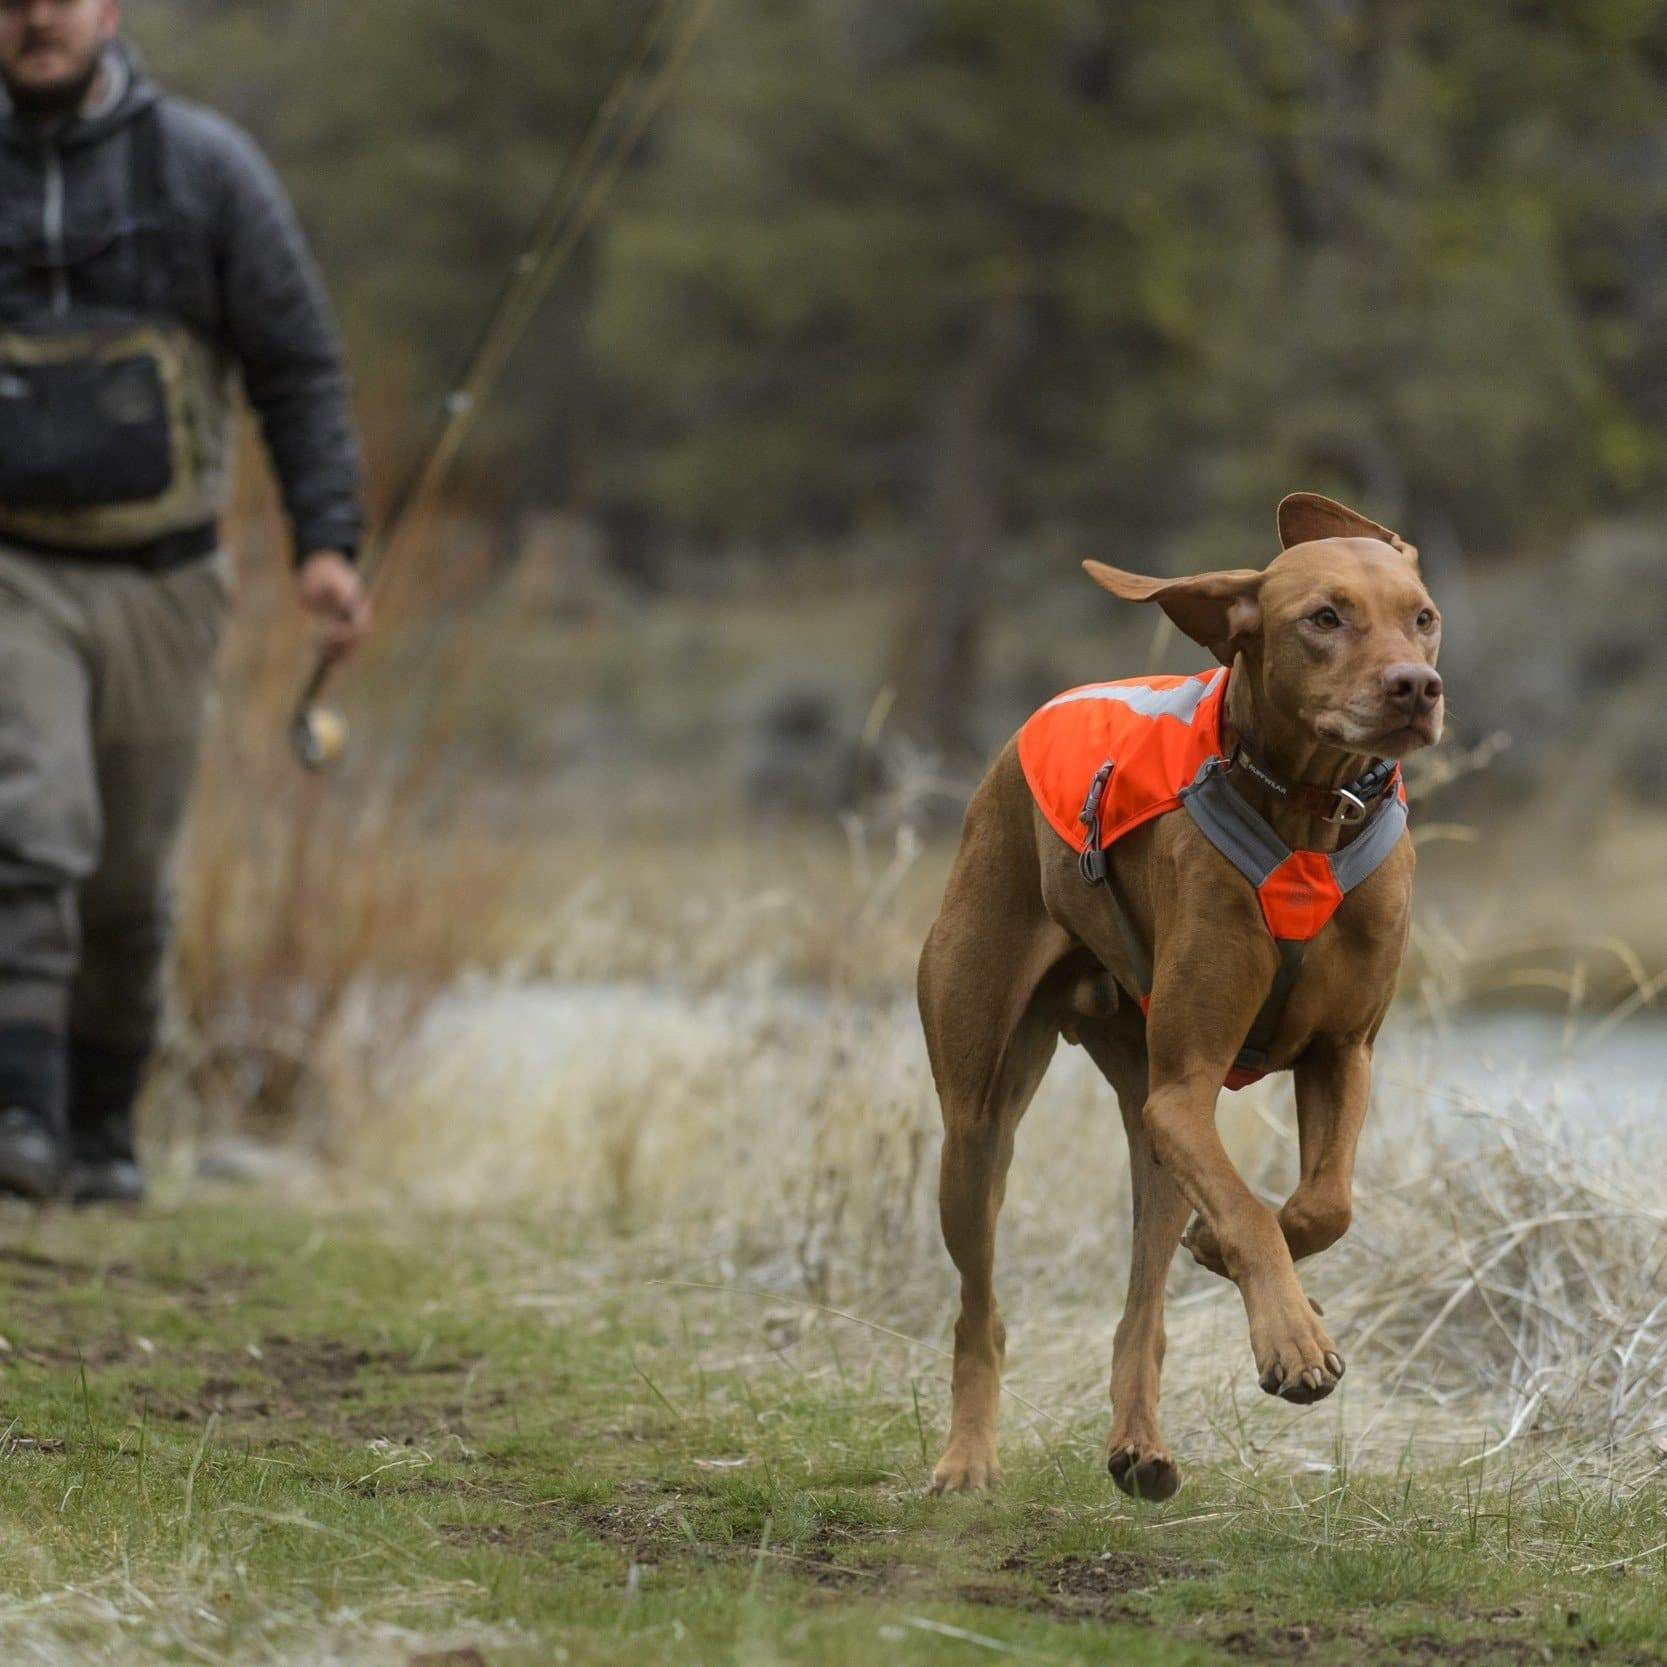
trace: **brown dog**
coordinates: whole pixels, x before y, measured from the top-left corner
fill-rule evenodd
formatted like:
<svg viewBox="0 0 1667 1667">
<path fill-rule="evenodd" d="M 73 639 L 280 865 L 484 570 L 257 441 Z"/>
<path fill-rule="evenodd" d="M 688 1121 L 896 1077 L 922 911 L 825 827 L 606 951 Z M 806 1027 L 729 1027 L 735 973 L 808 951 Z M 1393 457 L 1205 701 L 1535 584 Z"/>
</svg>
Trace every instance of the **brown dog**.
<svg viewBox="0 0 1667 1667">
<path fill-rule="evenodd" d="M 1354 1156 L 1368 1099 L 1373 1044 L 1390 1001 L 1407 938 L 1414 853 L 1404 834 L 1310 943 L 1266 1050 L 1268 1068 L 1295 1072 L 1301 1181 L 1277 1215 L 1257 1199 L 1231 1162 L 1215 1130 L 1215 1099 L 1272 987 L 1281 959 L 1251 886 L 1185 814 L 1160 814 L 1109 847 L 1110 887 L 1085 883 L 1076 854 L 1042 816 L 1011 743 L 971 798 L 958 854 L 919 966 L 919 1003 L 945 1126 L 940 1179 L 941 1228 L 961 1279 L 948 1442 L 934 1473 L 934 1492 L 979 1490 L 1000 1480 L 995 1432 L 1005 1336 L 993 1293 L 995 1233 L 1017 1126 L 1063 1034 L 1083 1045 L 1117 1093 L 1130 1150 L 1134 1238 L 1126 1306 L 1115 1336 L 1107 1465 L 1122 1490 L 1151 1500 L 1170 1497 L 1179 1479 L 1158 1424 L 1166 1272 L 1182 1235 L 1196 1261 L 1240 1286 L 1260 1386 L 1295 1402 L 1323 1399 L 1342 1375 L 1345 1364 L 1300 1285 L 1293 1262 L 1332 1245 L 1349 1227 Z M 1355 830 L 1324 819 L 1317 805 L 1379 758 L 1397 759 L 1440 738 L 1439 617 L 1418 573 L 1417 552 L 1388 530 L 1325 498 L 1298 493 L 1279 506 L 1282 553 L 1268 566 L 1161 581 L 1086 562 L 1094 581 L 1124 600 L 1157 603 L 1181 630 L 1231 668 L 1222 717 L 1250 760 L 1228 780 L 1292 851 L 1338 852 Z M 1126 994 L 1142 989 L 1141 952 L 1150 951 L 1150 1018 Z M 1119 931 L 1115 895 L 1132 930 Z"/>
</svg>

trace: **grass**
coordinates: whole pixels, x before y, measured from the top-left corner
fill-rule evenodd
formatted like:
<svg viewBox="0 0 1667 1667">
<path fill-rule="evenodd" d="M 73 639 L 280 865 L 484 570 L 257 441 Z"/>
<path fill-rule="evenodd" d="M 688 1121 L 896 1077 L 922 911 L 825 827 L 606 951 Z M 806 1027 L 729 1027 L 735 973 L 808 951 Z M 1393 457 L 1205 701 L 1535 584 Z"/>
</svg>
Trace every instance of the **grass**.
<svg viewBox="0 0 1667 1667">
<path fill-rule="evenodd" d="M 30 1662 L 821 1662 L 1664 1659 L 1667 1175 L 1649 1105 L 1572 1115 L 1549 1084 L 1457 1087 L 1413 1068 L 1415 1046 L 1382 1072 L 1350 1239 L 1305 1274 L 1351 1364 L 1342 1392 L 1304 1414 L 1254 1392 L 1236 1293 L 1183 1263 L 1173 1272 L 1166 1421 L 1188 1481 L 1164 1510 L 1131 1507 L 1100 1470 L 1104 1383 L 1129 1235 L 1120 1137 L 1103 1082 L 1063 1049 L 1022 1133 L 1000 1256 L 1013 1346 L 1001 1496 L 930 1503 L 920 1492 L 943 1431 L 952 1289 L 932 1204 L 937 1116 L 907 991 L 948 852 L 923 834 L 921 778 L 836 828 L 741 814 L 747 712 L 806 665 L 838 664 L 844 717 L 871 710 L 879 600 L 781 589 L 638 605 L 609 594 L 541 612 L 494 577 L 490 551 L 454 550 L 383 598 L 383 642 L 345 682 L 359 737 L 342 777 L 301 787 L 281 741 L 302 652 L 275 555 L 255 571 L 227 666 L 231 710 L 209 753 L 188 875 L 176 1020 L 146 1116 L 162 1205 L 147 1217 L 0 1216 L 0 1263 L 11 1299 L 0 1322 L 0 1660 Z M 1525 879 L 1546 856 L 1432 825 L 1416 947 L 1399 1016 L 1455 1025 L 1479 991 L 1555 998 L 1589 1067 L 1661 983 L 1593 917 L 1577 942 Z M 1235 1161 L 1269 1198 L 1288 1186 L 1296 1152 L 1287 1090 L 1227 1096 L 1219 1120 Z M 259 1190 L 214 1193 L 192 1172 L 228 1127 L 269 1141 Z M 1659 825 L 1638 821 L 1603 846 L 1643 876 L 1659 848 Z M 1624 888 L 1625 913 L 1651 943 L 1645 886 Z"/>
<path fill-rule="evenodd" d="M 941 1364 L 930 1351 L 786 1302 L 666 1284 L 692 1265 L 623 1241 L 577 1250 L 533 1223 L 327 1212 L 234 1194 L 145 1217 L 11 1216 L 0 1227 L 8 1286 L 0 1646 L 7 1661 L 425 1662 L 956 1662 L 1008 1657 L 1054 1662 L 1658 1660 L 1667 1628 L 1667 1489 L 1424 1460 L 1413 1441 L 1395 1465 L 1365 1474 L 1339 1462 L 1302 1472 L 1226 1463 L 1195 1469 L 1171 1506 L 1143 1509 L 1118 1497 L 1097 1464 L 1098 1417 L 1076 1415 L 1026 1434 L 1009 1406 L 1008 1487 L 994 1500 L 929 1501 L 920 1492 L 945 1410 Z"/>
</svg>

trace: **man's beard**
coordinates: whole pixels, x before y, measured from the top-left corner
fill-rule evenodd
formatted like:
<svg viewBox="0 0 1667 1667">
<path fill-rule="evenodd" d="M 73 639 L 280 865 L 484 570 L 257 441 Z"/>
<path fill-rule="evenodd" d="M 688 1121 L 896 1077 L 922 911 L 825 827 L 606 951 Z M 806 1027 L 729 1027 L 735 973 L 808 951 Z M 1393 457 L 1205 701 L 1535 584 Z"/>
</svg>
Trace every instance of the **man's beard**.
<svg viewBox="0 0 1667 1667">
<path fill-rule="evenodd" d="M 72 116 L 81 110 L 98 77 L 102 65 L 103 51 L 95 52 L 86 68 L 77 75 L 47 85 L 22 85 L 4 76 L 5 85 L 15 113 L 26 121 L 44 123 Z"/>
</svg>

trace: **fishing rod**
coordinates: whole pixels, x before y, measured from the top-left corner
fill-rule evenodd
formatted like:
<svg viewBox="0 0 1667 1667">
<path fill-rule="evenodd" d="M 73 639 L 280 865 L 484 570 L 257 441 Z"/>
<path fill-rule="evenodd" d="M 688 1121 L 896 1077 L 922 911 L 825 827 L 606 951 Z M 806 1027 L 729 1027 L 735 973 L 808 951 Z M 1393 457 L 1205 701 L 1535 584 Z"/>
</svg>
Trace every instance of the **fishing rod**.
<svg viewBox="0 0 1667 1667">
<path fill-rule="evenodd" d="M 493 305 L 439 412 L 437 430 L 390 500 L 379 532 L 368 544 L 364 566 L 366 589 L 373 591 L 441 490 L 479 413 L 557 278 L 566 268 L 671 91 L 716 8 L 717 0 L 662 0 L 643 25 L 623 67 L 599 105 L 570 164 L 556 182 L 527 244 L 509 267 Z M 345 717 L 320 703 L 340 656 L 320 649 L 297 700 L 289 730 L 291 747 L 302 767 L 313 772 L 327 771 L 345 756 L 349 732 Z M 658 70 L 644 82 L 645 66 L 669 31 L 671 37 Z"/>
</svg>

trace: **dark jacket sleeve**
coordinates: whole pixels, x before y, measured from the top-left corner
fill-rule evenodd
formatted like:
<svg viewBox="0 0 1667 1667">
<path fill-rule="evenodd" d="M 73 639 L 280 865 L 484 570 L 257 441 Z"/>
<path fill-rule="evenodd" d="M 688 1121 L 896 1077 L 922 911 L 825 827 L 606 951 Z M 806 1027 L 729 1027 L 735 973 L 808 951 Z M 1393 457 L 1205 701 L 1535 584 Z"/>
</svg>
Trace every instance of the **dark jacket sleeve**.
<svg viewBox="0 0 1667 1667">
<path fill-rule="evenodd" d="M 293 529 L 296 559 L 330 548 L 355 554 L 363 532 L 362 467 L 349 404 L 349 385 L 337 332 L 321 276 L 284 189 L 270 164 L 248 136 L 227 122 L 222 126 L 217 161 L 219 203 L 214 232 L 224 335 L 241 368 L 247 394 L 255 407 Z"/>
</svg>

